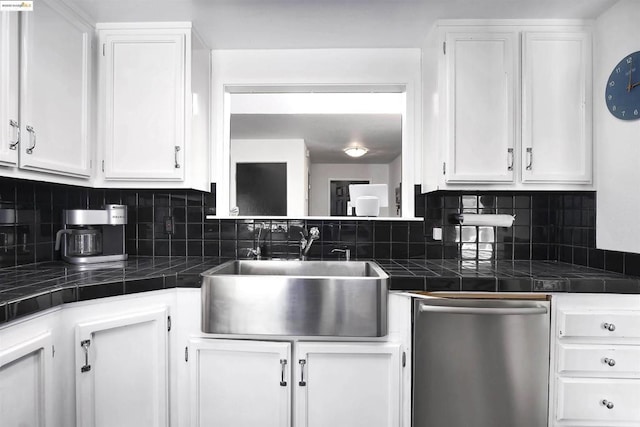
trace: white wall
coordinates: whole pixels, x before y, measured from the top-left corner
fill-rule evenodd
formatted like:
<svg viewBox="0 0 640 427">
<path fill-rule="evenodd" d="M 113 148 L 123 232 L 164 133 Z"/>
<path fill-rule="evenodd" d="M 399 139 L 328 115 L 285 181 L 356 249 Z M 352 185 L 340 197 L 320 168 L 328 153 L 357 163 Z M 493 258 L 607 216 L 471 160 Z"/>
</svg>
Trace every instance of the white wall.
<svg viewBox="0 0 640 427">
<path fill-rule="evenodd" d="M 230 200 L 231 206 L 236 206 L 236 164 L 246 162 L 271 163 L 287 163 L 287 216 L 307 216 L 308 210 L 306 185 L 308 172 L 307 167 L 306 146 L 303 139 L 289 139 L 285 140 L 269 139 L 251 140 L 235 139 L 231 141 L 230 158 Z"/>
<path fill-rule="evenodd" d="M 396 216 L 395 199 L 395 188 L 399 186 L 402 181 L 402 160 L 400 155 L 389 164 L 389 176 L 388 180 L 389 190 L 389 211 L 391 216 Z M 413 188 L 412 184 L 410 188 Z"/>
<path fill-rule="evenodd" d="M 594 80 L 594 132 L 596 152 L 597 190 L 597 211 L 596 242 L 597 248 L 640 253 L 640 192 L 638 188 L 640 181 L 640 120 L 630 121 L 622 121 L 612 116 L 607 109 L 604 96 L 606 83 L 611 72 L 616 64 L 627 55 L 640 49 L 640 2 L 633 0 L 622 0 L 597 19 L 595 29 Z M 634 81 L 640 80 L 639 72 Z"/>
<path fill-rule="evenodd" d="M 310 166 L 311 173 L 310 180 L 311 187 L 309 195 L 310 199 L 309 214 L 313 216 L 330 216 L 330 180 L 369 180 L 371 184 L 388 184 L 389 172 L 389 165 L 385 164 L 334 164 L 312 163 Z M 395 216 L 395 209 L 384 208 L 380 208 L 380 216 Z M 393 191 L 390 185 L 389 190 L 392 195 Z"/>
<path fill-rule="evenodd" d="M 316 49 L 212 50 L 212 143 L 214 148 L 212 162 L 214 179 L 217 184 L 217 206 L 220 213 L 228 212 L 229 200 L 227 191 L 229 175 L 229 128 L 230 94 L 234 88 L 251 86 L 281 87 L 303 86 L 311 88 L 318 85 L 350 88 L 361 87 L 364 92 L 370 91 L 373 86 L 403 86 L 406 91 L 406 110 L 403 122 L 403 181 L 410 185 L 403 185 L 403 198 L 408 217 L 414 213 L 413 183 L 420 179 L 421 155 L 422 94 L 421 89 L 421 51 L 417 48 L 382 48 L 378 49 Z"/>
</svg>

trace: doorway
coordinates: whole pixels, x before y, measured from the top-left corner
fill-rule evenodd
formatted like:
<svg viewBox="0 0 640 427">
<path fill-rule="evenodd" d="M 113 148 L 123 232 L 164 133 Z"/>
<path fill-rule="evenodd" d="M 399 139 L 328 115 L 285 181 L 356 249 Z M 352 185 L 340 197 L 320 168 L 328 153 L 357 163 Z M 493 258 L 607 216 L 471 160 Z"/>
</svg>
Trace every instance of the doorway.
<svg viewBox="0 0 640 427">
<path fill-rule="evenodd" d="M 357 180 L 359 181 L 351 180 L 330 180 L 330 216 L 347 216 L 347 203 L 350 199 L 349 190 L 349 184 L 369 184 L 369 180 Z M 351 216 L 353 213 L 349 213 Z"/>
</svg>

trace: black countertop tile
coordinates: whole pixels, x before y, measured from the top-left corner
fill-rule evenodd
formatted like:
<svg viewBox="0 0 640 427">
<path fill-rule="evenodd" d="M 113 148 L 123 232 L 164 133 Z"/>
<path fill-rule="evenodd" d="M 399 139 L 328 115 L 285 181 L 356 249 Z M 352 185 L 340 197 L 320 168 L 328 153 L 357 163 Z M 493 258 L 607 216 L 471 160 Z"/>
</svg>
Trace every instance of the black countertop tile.
<svg viewBox="0 0 640 427">
<path fill-rule="evenodd" d="M 46 262 L 0 269 L 0 324 L 42 310 L 71 302 L 177 287 L 200 288 L 200 274 L 230 259 L 219 257 L 132 257 L 124 262 L 76 266 L 60 262 Z M 640 278 L 564 263 L 548 261 L 471 261 L 451 259 L 436 260 L 414 259 L 377 259 L 376 261 L 390 277 L 390 290 L 414 291 L 581 292 L 640 293 Z"/>
</svg>

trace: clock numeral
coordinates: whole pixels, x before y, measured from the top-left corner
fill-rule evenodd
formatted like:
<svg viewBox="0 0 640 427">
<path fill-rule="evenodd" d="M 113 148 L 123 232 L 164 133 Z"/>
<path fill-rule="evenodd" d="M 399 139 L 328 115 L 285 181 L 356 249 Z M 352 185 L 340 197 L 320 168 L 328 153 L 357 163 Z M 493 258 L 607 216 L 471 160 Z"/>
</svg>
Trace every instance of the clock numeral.
<svg viewBox="0 0 640 427">
<path fill-rule="evenodd" d="M 630 58 L 627 58 L 626 62 L 628 63 L 626 64 L 631 64 L 632 62 L 632 57 L 628 57 Z"/>
<path fill-rule="evenodd" d="M 614 98 L 613 97 L 612 95 L 608 95 L 607 99 L 610 101 Z"/>
<path fill-rule="evenodd" d="M 634 116 L 638 116 L 639 115 L 639 111 L 637 110 L 638 109 L 634 110 Z"/>
<path fill-rule="evenodd" d="M 621 116 L 624 117 L 626 113 L 626 111 L 624 110 L 622 111 L 621 112 Z"/>
<path fill-rule="evenodd" d="M 615 81 L 610 81 L 609 84 L 610 87 L 614 87 L 615 85 Z"/>
<path fill-rule="evenodd" d="M 618 75 L 621 71 L 621 68 L 619 67 L 617 68 L 616 69 L 616 73 L 618 73 Z"/>
<path fill-rule="evenodd" d="M 612 107 L 612 111 L 617 111 L 617 109 L 616 105 L 613 105 Z"/>
</svg>

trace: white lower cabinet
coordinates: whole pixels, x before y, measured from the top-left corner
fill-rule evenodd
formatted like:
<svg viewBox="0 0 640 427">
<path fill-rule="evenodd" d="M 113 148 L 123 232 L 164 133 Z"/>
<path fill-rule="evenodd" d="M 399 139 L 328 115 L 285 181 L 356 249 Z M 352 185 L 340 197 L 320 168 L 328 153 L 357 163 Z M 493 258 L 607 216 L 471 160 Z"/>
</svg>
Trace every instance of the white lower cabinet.
<svg viewBox="0 0 640 427">
<path fill-rule="evenodd" d="M 552 297 L 552 328 L 556 337 L 552 341 L 551 393 L 550 426 L 636 427 L 640 425 L 640 336 L 637 327 L 640 316 L 640 295 L 562 295 Z"/>
<path fill-rule="evenodd" d="M 410 359 L 402 356 L 411 354 L 411 299 L 392 295 L 389 300 L 389 336 L 357 342 L 346 338 L 281 337 L 266 340 L 256 336 L 237 339 L 201 334 L 200 329 L 200 289 L 180 289 L 141 293 L 69 304 L 0 326 L 0 426 L 5 427 L 37 426 L 118 427 L 204 426 L 211 427 L 331 427 L 410 427 Z"/>
<path fill-rule="evenodd" d="M 190 343 L 191 400 L 191 418 L 193 426 L 266 427 L 285 427 L 290 425 L 291 397 L 290 365 L 291 357 L 291 343 L 245 340 L 192 339 Z"/>
<path fill-rule="evenodd" d="M 168 426 L 169 391 L 168 364 L 168 307 L 159 307 L 152 309 L 108 315 L 77 323 L 75 329 L 76 426 L 86 426 L 123 427 Z"/>
<path fill-rule="evenodd" d="M 50 331 L 44 330 L 33 334 L 27 331 L 21 341 L 5 348 L 0 346 L 0 412 L 1 424 L 8 427 L 29 426 L 50 426 L 54 425 L 52 414 L 52 401 L 54 397 L 52 390 L 52 335 Z"/>
<path fill-rule="evenodd" d="M 26 318 L 0 328 L 0 426 L 5 427 L 43 427 L 64 425 L 60 420 L 60 409 L 58 403 L 61 393 L 57 377 L 61 360 L 55 349 L 60 347 L 55 328 L 58 313 L 54 309 L 50 311 Z"/>
<path fill-rule="evenodd" d="M 401 425 L 401 344 L 378 342 L 285 342 L 247 340 L 197 339 L 190 340 L 189 358 L 191 375 L 191 426 L 236 427 L 252 426 L 287 427 L 293 425 L 300 427 L 346 426 L 353 427 L 395 427 Z"/>
<path fill-rule="evenodd" d="M 400 345 L 393 343 L 349 343 L 301 342 L 296 344 L 295 359 L 292 367 L 296 373 L 294 386 L 295 414 L 296 427 L 348 426 L 353 427 L 389 427 L 400 426 L 401 393 L 400 389 L 401 367 Z"/>
</svg>

